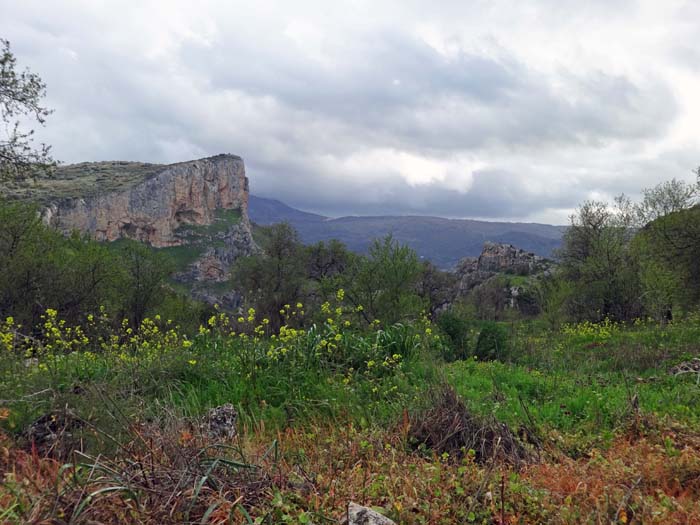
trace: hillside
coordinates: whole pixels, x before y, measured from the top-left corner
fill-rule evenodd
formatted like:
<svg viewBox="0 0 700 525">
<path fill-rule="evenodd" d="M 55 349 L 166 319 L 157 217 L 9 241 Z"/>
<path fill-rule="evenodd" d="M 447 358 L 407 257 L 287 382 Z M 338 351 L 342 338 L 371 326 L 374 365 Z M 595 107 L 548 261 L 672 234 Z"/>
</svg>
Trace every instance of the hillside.
<svg viewBox="0 0 700 525">
<path fill-rule="evenodd" d="M 559 248 L 564 227 L 533 223 L 494 222 L 463 219 L 450 219 L 426 216 L 379 216 L 330 218 L 295 209 L 277 200 L 263 198 L 251 195 L 249 203 L 249 214 L 252 221 L 263 226 L 286 221 L 297 229 L 304 243 L 313 243 L 334 238 L 341 240 L 353 251 L 365 252 L 373 239 L 391 233 L 400 242 L 406 244 L 417 252 L 420 257 L 430 260 L 441 268 L 453 268 L 462 257 L 480 255 L 485 241 L 514 245 L 541 256 L 551 256 L 554 249 Z"/>
</svg>

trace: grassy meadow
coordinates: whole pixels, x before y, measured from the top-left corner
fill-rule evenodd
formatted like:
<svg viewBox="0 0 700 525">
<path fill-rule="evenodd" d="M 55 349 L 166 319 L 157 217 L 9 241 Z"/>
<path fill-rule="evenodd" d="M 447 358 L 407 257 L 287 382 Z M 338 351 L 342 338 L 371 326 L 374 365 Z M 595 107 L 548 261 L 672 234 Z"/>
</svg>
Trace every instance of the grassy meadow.
<svg viewBox="0 0 700 525">
<path fill-rule="evenodd" d="M 0 382 L 3 486 L 0 490 L 0 521 L 14 523 L 335 523 L 350 499 L 376 508 L 399 523 L 700 523 L 700 397 L 696 374 L 669 375 L 669 367 L 698 355 L 700 322 L 691 318 L 679 323 L 581 323 L 550 330 L 536 320 L 498 324 L 503 337 L 494 360 L 483 361 L 474 356 L 453 360 L 452 340 L 426 318 L 409 324 L 361 323 L 361 307 L 348 307 L 341 290 L 317 312 L 306 312 L 302 303 L 283 307 L 286 324 L 274 333 L 253 309 L 239 317 L 217 312 L 194 334 L 185 334 L 171 321 L 155 315 L 133 330 L 126 321 L 119 329 L 106 314 L 89 315 L 82 327 L 69 327 L 53 309 L 44 314 L 40 337 L 27 338 L 10 317 L 0 331 L 2 353 Z M 225 440 L 210 438 L 200 423 L 208 408 L 232 403 L 239 415 L 237 437 Z M 485 324 L 473 321 L 460 342 L 467 350 L 477 347 Z M 43 416 L 50 435 L 35 433 L 36 421 Z"/>
</svg>

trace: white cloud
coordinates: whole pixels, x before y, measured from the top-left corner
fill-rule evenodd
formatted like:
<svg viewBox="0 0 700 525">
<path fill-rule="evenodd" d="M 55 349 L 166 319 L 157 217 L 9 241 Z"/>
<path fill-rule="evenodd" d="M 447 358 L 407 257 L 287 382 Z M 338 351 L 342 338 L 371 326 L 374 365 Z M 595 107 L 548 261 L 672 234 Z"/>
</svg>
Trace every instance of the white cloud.
<svg viewBox="0 0 700 525">
<path fill-rule="evenodd" d="M 10 40 L 21 64 L 29 66 L 48 82 L 48 104 L 57 110 L 41 133 L 61 160 L 136 159 L 166 163 L 226 151 L 245 157 L 253 191 L 326 213 L 420 213 L 562 222 L 581 199 L 635 191 L 670 177 L 692 177 L 690 170 L 700 161 L 700 68 L 694 42 L 700 28 L 700 8 L 695 1 L 617 0 L 542 0 L 535 2 L 484 0 L 429 2 L 419 0 L 322 2 L 187 2 L 183 0 L 138 2 L 65 0 L 53 2 L 0 0 L 0 36 Z"/>
</svg>

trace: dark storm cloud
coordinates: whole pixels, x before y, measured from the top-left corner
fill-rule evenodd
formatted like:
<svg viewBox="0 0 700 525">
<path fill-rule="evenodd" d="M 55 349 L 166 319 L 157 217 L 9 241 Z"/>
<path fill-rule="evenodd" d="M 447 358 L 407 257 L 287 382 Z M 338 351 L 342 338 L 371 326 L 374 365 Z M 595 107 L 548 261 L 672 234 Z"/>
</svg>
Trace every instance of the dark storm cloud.
<svg viewBox="0 0 700 525">
<path fill-rule="evenodd" d="M 10 39 L 21 63 L 40 73 L 49 86 L 49 102 L 56 110 L 42 136 L 53 145 L 56 157 L 68 161 L 126 158 L 167 163 L 222 152 L 239 153 L 246 161 L 253 191 L 330 215 L 405 213 L 501 218 L 543 218 L 561 222 L 575 205 L 587 197 L 628 191 L 674 175 L 697 151 L 687 119 L 689 81 L 680 90 L 670 64 L 653 62 L 656 57 L 673 56 L 667 63 L 692 61 L 688 45 L 664 34 L 658 54 L 651 58 L 635 47 L 649 40 L 639 26 L 671 23 L 686 32 L 697 24 L 681 14 L 692 8 L 684 6 L 661 22 L 651 4 L 631 1 L 578 3 L 544 0 L 528 7 L 512 2 L 448 2 L 438 7 L 421 2 L 374 5 L 359 0 L 342 5 L 304 2 L 293 8 L 272 2 L 192 5 L 185 3 L 1 2 L 0 35 Z"/>
<path fill-rule="evenodd" d="M 353 134 L 367 136 L 393 147 L 433 152 L 476 148 L 491 144 L 538 146 L 574 142 L 596 143 L 614 138 L 641 138 L 660 134 L 673 119 L 677 110 L 672 92 L 662 83 L 648 77 L 643 87 L 622 76 L 595 71 L 583 77 L 563 70 L 559 78 L 566 84 L 566 91 L 557 93 L 550 87 L 550 79 L 530 69 L 511 55 L 492 57 L 463 52 L 449 59 L 416 38 L 391 33 L 376 35 L 359 46 L 360 61 L 340 64 L 330 75 L 323 65 L 292 54 L 262 60 L 245 42 L 224 40 L 215 47 L 194 46 L 185 50 L 183 60 L 193 76 L 207 79 L 209 90 L 236 89 L 253 96 L 270 96 L 285 107 L 349 125 Z M 233 64 L 225 49 L 237 49 L 239 53 Z"/>
</svg>

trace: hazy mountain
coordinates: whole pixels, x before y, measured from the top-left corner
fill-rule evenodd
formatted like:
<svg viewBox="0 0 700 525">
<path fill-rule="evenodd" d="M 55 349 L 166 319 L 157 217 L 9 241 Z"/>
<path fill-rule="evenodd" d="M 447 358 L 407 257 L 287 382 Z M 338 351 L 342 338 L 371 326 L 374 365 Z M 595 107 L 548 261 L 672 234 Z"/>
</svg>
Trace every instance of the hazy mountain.
<svg viewBox="0 0 700 525">
<path fill-rule="evenodd" d="M 462 219 L 450 219 L 426 216 L 374 216 L 329 218 L 295 209 L 279 201 L 250 195 L 249 216 L 252 221 L 262 226 L 287 221 L 297 229 L 303 241 L 309 243 L 336 238 L 344 242 L 353 251 L 364 252 L 373 239 L 391 233 L 401 242 L 411 246 L 422 258 L 429 259 L 441 268 L 451 268 L 464 256 L 479 256 L 485 241 L 508 243 L 543 256 L 550 256 L 555 248 L 559 248 L 564 227 L 533 223 L 494 222 Z"/>
</svg>

